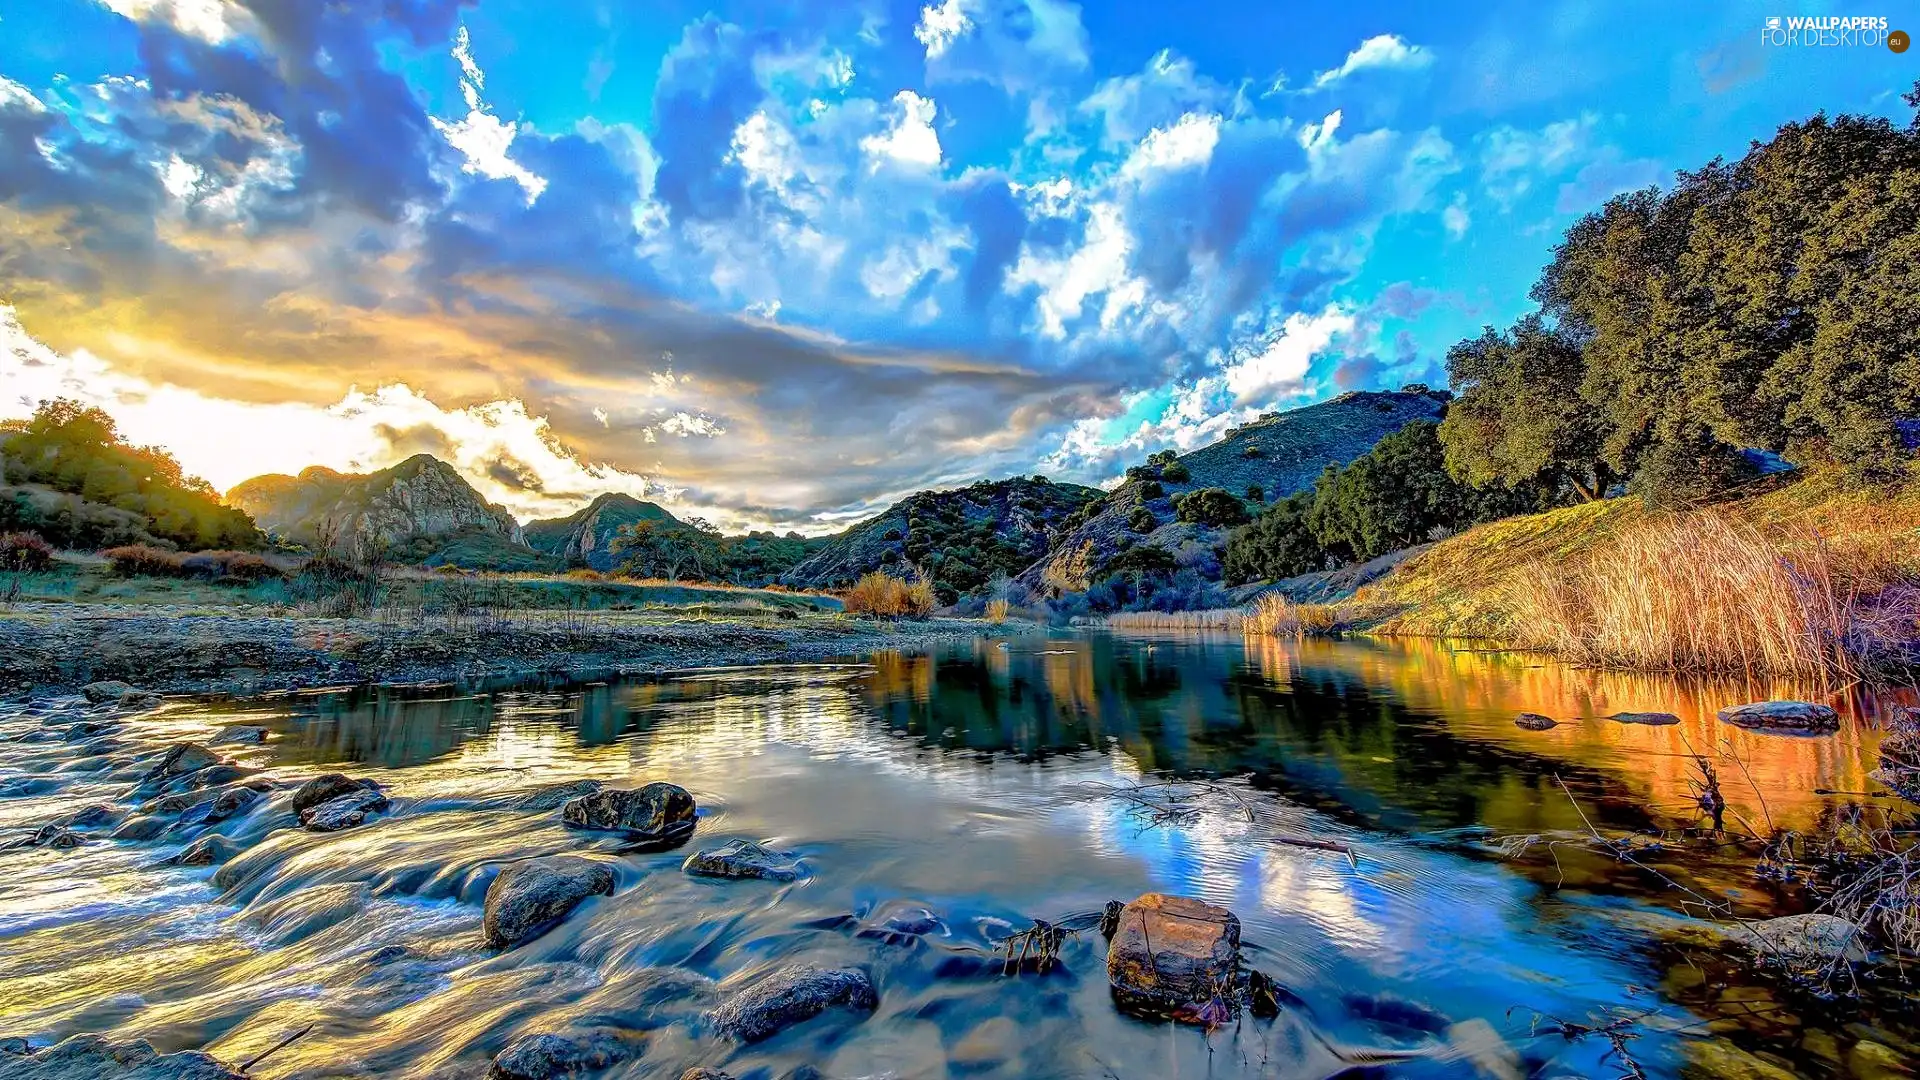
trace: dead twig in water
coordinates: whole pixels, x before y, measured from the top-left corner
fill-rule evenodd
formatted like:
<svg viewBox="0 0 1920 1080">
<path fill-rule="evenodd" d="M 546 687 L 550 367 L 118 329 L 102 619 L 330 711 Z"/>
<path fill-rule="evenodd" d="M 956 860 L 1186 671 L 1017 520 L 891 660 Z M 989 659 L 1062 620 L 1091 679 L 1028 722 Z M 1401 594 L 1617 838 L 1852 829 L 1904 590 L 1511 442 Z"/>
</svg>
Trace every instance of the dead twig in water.
<svg viewBox="0 0 1920 1080">
<path fill-rule="evenodd" d="M 310 1033 L 317 1024 L 317 1021 L 287 1036 L 278 1043 L 239 1066 L 238 1071 L 243 1074 L 248 1072 L 263 1061 Z"/>
</svg>

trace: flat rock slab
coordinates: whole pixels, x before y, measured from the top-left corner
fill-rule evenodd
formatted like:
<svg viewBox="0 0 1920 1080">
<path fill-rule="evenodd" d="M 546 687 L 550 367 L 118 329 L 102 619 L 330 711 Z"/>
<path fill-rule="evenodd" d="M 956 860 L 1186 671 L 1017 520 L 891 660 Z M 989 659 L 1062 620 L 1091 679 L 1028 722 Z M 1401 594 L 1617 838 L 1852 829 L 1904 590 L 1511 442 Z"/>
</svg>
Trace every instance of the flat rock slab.
<svg viewBox="0 0 1920 1080">
<path fill-rule="evenodd" d="M 1514 721 L 1516 726 L 1524 730 L 1537 731 L 1548 730 L 1558 726 L 1558 721 L 1544 715 L 1530 712 L 1523 712 L 1518 715 Z"/>
<path fill-rule="evenodd" d="M 1240 923 L 1229 909 L 1190 898 L 1149 892 L 1123 907 L 1108 952 L 1108 977 L 1115 1000 L 1125 1008 L 1157 1014 L 1171 1014 L 1221 998 L 1231 1003 L 1236 996 L 1232 989 L 1239 962 Z"/>
<path fill-rule="evenodd" d="M 786 882 L 797 880 L 804 872 L 800 862 L 794 857 L 748 841 L 735 840 L 719 848 L 692 854 L 683 865 L 683 871 L 691 875 L 735 879 L 755 878 Z"/>
<path fill-rule="evenodd" d="M 523 1035 L 512 1042 L 495 1057 L 489 1073 L 491 1080 L 549 1080 L 554 1077 L 571 1076 L 588 1071 L 603 1069 L 636 1056 L 644 1046 L 642 1040 L 621 1032 L 597 1029 L 563 1034 L 543 1033 Z"/>
<path fill-rule="evenodd" d="M 709 1013 L 709 1020 L 722 1035 L 744 1042 L 758 1042 L 833 1008 L 845 1008 L 868 1015 L 878 1007 L 878 996 L 870 977 L 860 969 L 826 969 L 810 966 L 789 967 L 760 978 Z"/>
<path fill-rule="evenodd" d="M 362 824 L 369 815 L 385 810 L 391 805 L 385 795 L 376 790 L 361 789 L 335 798 L 300 812 L 299 818 L 304 828 L 312 832 L 336 832 Z"/>
<path fill-rule="evenodd" d="M 567 800 L 561 807 L 562 821 L 570 827 L 622 832 L 639 839 L 665 839 L 690 830 L 696 811 L 695 799 L 683 788 L 666 782 L 654 782 L 637 789 L 606 789 Z"/>
<path fill-rule="evenodd" d="M 533 938 L 566 917 L 589 896 L 613 894 L 615 882 L 611 869 L 603 863 L 577 856 L 553 856 L 516 863 L 504 868 L 488 887 L 484 903 L 483 933 L 488 946 L 506 950 Z"/>
<path fill-rule="evenodd" d="M 1836 731 L 1840 725 L 1836 710 L 1823 704 L 1781 700 L 1745 704 L 1720 710 L 1717 715 L 1720 721 L 1749 730 L 1802 733 Z"/>
<path fill-rule="evenodd" d="M 224 728 L 210 740 L 210 745 L 236 744 L 257 745 L 264 744 L 268 737 L 268 731 L 264 727 L 249 725 L 237 725 Z"/>
<path fill-rule="evenodd" d="M 1868 957 L 1865 932 L 1853 922 L 1836 916 L 1816 913 L 1787 916 L 1751 923 L 1731 932 L 1732 940 L 1746 944 L 1760 954 L 1792 962 L 1864 962 Z"/>
<path fill-rule="evenodd" d="M 1620 712 L 1604 717 L 1619 723 L 1648 726 L 1670 726 L 1680 724 L 1681 718 L 1675 714 L 1664 712 Z"/>
</svg>

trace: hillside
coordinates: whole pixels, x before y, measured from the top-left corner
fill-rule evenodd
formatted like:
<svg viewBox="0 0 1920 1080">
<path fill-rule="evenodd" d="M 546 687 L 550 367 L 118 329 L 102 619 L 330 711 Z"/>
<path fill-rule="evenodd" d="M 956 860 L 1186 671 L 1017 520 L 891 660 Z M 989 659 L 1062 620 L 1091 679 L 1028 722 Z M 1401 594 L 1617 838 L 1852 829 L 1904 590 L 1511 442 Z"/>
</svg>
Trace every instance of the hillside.
<svg viewBox="0 0 1920 1080">
<path fill-rule="evenodd" d="M 1018 575 L 1022 584 L 1045 595 L 1084 591 L 1106 574 L 1118 556 L 1140 550 L 1165 554 L 1129 555 L 1139 565 L 1192 563 L 1207 577 L 1218 577 L 1217 562 L 1207 553 L 1224 542 L 1225 529 L 1175 520 L 1174 497 L 1204 488 L 1219 488 L 1246 499 L 1250 513 L 1261 505 L 1310 487 L 1327 465 L 1351 462 L 1389 434 L 1416 420 L 1438 420 L 1446 407 L 1443 394 L 1397 392 L 1350 392 L 1328 401 L 1264 417 L 1227 433 L 1222 440 L 1174 458 L 1173 463 L 1130 470 L 1130 478 L 1102 499 L 1097 510 L 1055 543 L 1047 555 Z M 1136 510 L 1143 507 L 1151 517 L 1152 528 L 1142 528 Z M 1257 486 L 1260 499 L 1250 497 Z"/>
<path fill-rule="evenodd" d="M 492 554 L 530 553 L 518 523 L 505 509 L 485 501 L 453 466 L 422 453 L 389 468 L 366 474 L 346 474 L 315 465 L 294 476 L 268 474 L 242 482 L 227 493 L 227 502 L 249 513 L 271 535 L 307 546 L 324 543 L 329 533 L 362 551 L 372 546 L 391 551 L 402 548 L 420 561 L 433 561 L 431 539 L 459 539 L 468 547 L 488 548 Z"/>
<path fill-rule="evenodd" d="M 640 521 L 655 521 L 676 526 L 681 524 L 672 514 L 655 504 L 621 493 L 606 493 L 597 497 L 587 506 L 563 518 L 537 520 L 528 523 L 522 530 L 526 544 L 536 551 L 558 558 L 570 565 L 584 565 L 599 572 L 613 569 L 612 543 L 619 528 Z"/>
<path fill-rule="evenodd" d="M 841 533 L 782 577 L 788 586 L 824 588 L 849 584 L 865 573 L 877 570 L 903 576 L 917 566 L 928 572 L 944 602 L 984 590 L 996 575 L 1013 576 L 1046 553 L 1051 533 L 1078 510 L 1101 494 L 1095 489 L 1055 482 L 1037 476 L 976 483 L 961 489 L 916 492 L 880 514 Z"/>
</svg>

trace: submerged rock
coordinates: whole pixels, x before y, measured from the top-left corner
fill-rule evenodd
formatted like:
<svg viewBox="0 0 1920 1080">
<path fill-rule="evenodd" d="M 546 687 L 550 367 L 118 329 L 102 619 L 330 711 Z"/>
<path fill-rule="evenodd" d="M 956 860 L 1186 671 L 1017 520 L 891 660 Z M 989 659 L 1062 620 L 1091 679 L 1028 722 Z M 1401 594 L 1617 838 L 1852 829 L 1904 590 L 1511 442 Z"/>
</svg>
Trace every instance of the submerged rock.
<svg viewBox="0 0 1920 1080">
<path fill-rule="evenodd" d="M 370 780 L 357 780 L 338 773 L 328 773 L 309 779 L 293 792 L 291 806 L 296 815 L 345 795 L 364 790 L 379 791 L 379 785 Z"/>
<path fill-rule="evenodd" d="M 43 794 L 54 789 L 56 783 L 43 777 L 17 776 L 0 780 L 0 798 L 9 798 L 26 797 Z"/>
<path fill-rule="evenodd" d="M 518 1037 L 495 1057 L 489 1075 L 492 1080 L 542 1080 L 605 1068 L 637 1056 L 643 1044 L 636 1037 L 609 1029 L 594 1029 L 566 1034 L 538 1033 Z"/>
<path fill-rule="evenodd" d="M 488 946 L 505 950 L 530 940 L 570 914 L 583 900 L 596 895 L 611 895 L 614 890 L 614 874 L 605 864 L 577 856 L 554 856 L 515 863 L 502 870 L 489 886 L 484 900 L 483 933 Z"/>
<path fill-rule="evenodd" d="M 245 1076 L 201 1051 L 190 1051 L 161 1055 L 145 1040 L 114 1043 L 99 1035 L 76 1035 L 38 1053 L 0 1055 L 0 1080 L 182 1080 L 246 1080 Z"/>
<path fill-rule="evenodd" d="M 1761 955 L 1793 963 L 1865 962 L 1869 955 L 1865 930 L 1850 921 L 1833 915 L 1815 913 L 1787 916 L 1751 923 L 1733 932 L 1733 940 L 1745 943 Z"/>
<path fill-rule="evenodd" d="M 111 835 L 114 840 L 137 842 L 155 839 L 167 830 L 172 824 L 166 817 L 158 814 L 143 814 L 131 818 L 119 826 Z"/>
<path fill-rule="evenodd" d="M 239 844 L 219 834 L 209 834 L 196 839 L 180 852 L 165 861 L 171 865 L 194 867 L 204 867 L 227 861 L 244 849 Z"/>
<path fill-rule="evenodd" d="M 1823 704 L 1784 700 L 1775 700 L 1735 706 L 1720 710 L 1717 716 L 1720 721 L 1747 729 L 1764 731 L 1821 732 L 1837 730 L 1840 721 L 1835 710 Z"/>
<path fill-rule="evenodd" d="M 735 879 L 756 878 L 787 882 L 795 880 L 801 876 L 802 866 L 796 858 L 749 841 L 735 840 L 720 848 L 694 853 L 683 864 L 683 871 L 692 875 Z"/>
<path fill-rule="evenodd" d="M 1680 716 L 1667 712 L 1621 712 L 1605 717 L 1618 723 L 1651 726 L 1669 726 L 1679 724 L 1681 720 Z"/>
<path fill-rule="evenodd" d="M 753 982 L 707 1014 L 719 1033 L 742 1042 L 757 1042 L 838 1006 L 866 1015 L 878 1008 L 878 995 L 868 974 L 860 969 L 826 969 L 805 965 L 785 968 Z"/>
<path fill-rule="evenodd" d="M 0 845 L 0 851 L 28 849 L 70 850 L 86 843 L 86 839 L 63 825 L 54 823 L 43 826 L 35 832 Z"/>
<path fill-rule="evenodd" d="M 334 832 L 360 825 L 371 814 L 386 810 L 391 803 L 379 790 L 361 789 L 335 798 L 300 812 L 299 818 L 303 827 L 312 832 Z"/>
<path fill-rule="evenodd" d="M 511 804 L 513 809 L 527 811 L 550 811 L 559 808 L 572 799 L 594 794 L 602 790 L 603 786 L 599 780 L 581 780 L 539 788 L 518 797 Z"/>
<path fill-rule="evenodd" d="M 703 1067 L 695 1067 L 687 1070 L 680 1075 L 679 1080 L 735 1080 L 731 1075 L 722 1071 Z"/>
<path fill-rule="evenodd" d="M 182 742 L 170 746 L 159 761 L 142 778 L 142 783 L 158 783 L 195 773 L 221 763 L 223 759 L 209 749 L 196 743 Z"/>
<path fill-rule="evenodd" d="M 1190 898 L 1149 892 L 1124 907 L 1108 952 L 1108 977 L 1115 1000 L 1125 1008 L 1157 1014 L 1172 1014 L 1222 998 L 1232 998 L 1231 989 L 1239 958 L 1240 925 L 1236 916 L 1225 908 Z"/>
<path fill-rule="evenodd" d="M 1533 731 L 1542 731 L 1551 729 L 1559 725 L 1557 720 L 1541 714 L 1529 712 L 1522 712 L 1515 719 L 1515 725 L 1521 729 Z"/>
<path fill-rule="evenodd" d="M 267 741 L 268 733 L 266 728 L 253 725 L 235 725 L 221 729 L 210 741 L 211 745 L 235 744 L 260 745 Z"/>
<path fill-rule="evenodd" d="M 114 824 L 120 819 L 120 812 L 105 804 L 92 804 L 62 815 L 46 824 L 68 829 L 79 828 L 96 828 Z"/>
<path fill-rule="evenodd" d="M 619 831 L 644 839 L 665 839 L 691 830 L 696 808 L 694 798 L 683 788 L 666 782 L 654 782 L 637 789 L 606 789 L 568 800 L 561 807 L 562 822 L 576 828 Z"/>
</svg>

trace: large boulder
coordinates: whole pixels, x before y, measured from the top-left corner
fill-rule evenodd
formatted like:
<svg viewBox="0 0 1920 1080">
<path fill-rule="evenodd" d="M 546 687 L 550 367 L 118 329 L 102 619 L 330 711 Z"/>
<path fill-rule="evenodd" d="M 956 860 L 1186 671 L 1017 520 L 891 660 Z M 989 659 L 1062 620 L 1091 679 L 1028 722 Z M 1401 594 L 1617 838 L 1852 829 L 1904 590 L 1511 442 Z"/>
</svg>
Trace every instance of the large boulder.
<svg viewBox="0 0 1920 1080">
<path fill-rule="evenodd" d="M 385 810 L 390 806 L 389 800 L 379 790 L 362 788 L 299 812 L 299 821 L 310 832 L 335 832 L 362 824 L 369 815 Z"/>
<path fill-rule="evenodd" d="M 709 1020 L 722 1035 L 744 1042 L 757 1042 L 838 1006 L 868 1015 L 878 1007 L 878 995 L 868 974 L 860 969 L 826 969 L 805 965 L 786 968 L 754 981 L 709 1013 Z"/>
<path fill-rule="evenodd" d="M 1229 909 L 1190 898 L 1149 892 L 1123 907 L 1108 949 L 1108 977 L 1115 1001 L 1127 1009 L 1161 1015 L 1181 1015 L 1220 998 L 1230 1007 L 1237 996 L 1232 988 L 1239 961 L 1240 923 Z"/>
<path fill-rule="evenodd" d="M 787 882 L 793 881 L 801 877 L 802 867 L 798 860 L 792 856 L 749 841 L 735 840 L 719 848 L 692 854 L 683 865 L 683 871 L 691 875 L 734 879 L 755 878 Z"/>
<path fill-rule="evenodd" d="M 0 1080 L 246 1080 L 246 1076 L 198 1050 L 161 1055 L 146 1041 L 112 1042 L 98 1034 L 76 1035 L 36 1053 L 0 1055 Z"/>
<path fill-rule="evenodd" d="M 636 1056 L 642 1047 L 642 1041 L 628 1034 L 608 1029 L 592 1029 L 562 1034 L 538 1033 L 519 1036 L 496 1056 L 489 1073 L 491 1080 L 549 1080 L 554 1077 L 573 1076 L 585 1071 L 603 1069 Z"/>
<path fill-rule="evenodd" d="M 1767 731 L 1822 732 L 1838 730 L 1840 718 L 1834 709 L 1824 704 L 1785 700 L 1773 700 L 1729 707 L 1718 711 L 1719 721 L 1751 730 Z"/>
<path fill-rule="evenodd" d="M 291 808 L 298 814 L 332 800 L 359 790 L 378 790 L 380 786 L 370 780 L 354 779 L 340 773 L 327 773 L 309 779 L 296 788 L 291 798 Z"/>
<path fill-rule="evenodd" d="M 612 871 L 605 864 L 577 856 L 555 856 L 518 862 L 503 869 L 489 886 L 484 900 L 483 933 L 488 946 L 498 949 L 509 949 L 535 937 L 571 913 L 583 900 L 596 895 L 612 895 L 615 883 Z"/>
<path fill-rule="evenodd" d="M 562 822 L 576 828 L 619 831 L 641 839 L 665 839 L 691 831 L 696 809 L 694 798 L 685 789 L 671 783 L 654 782 L 637 789 L 605 789 L 566 801 L 561 808 Z"/>
</svg>

